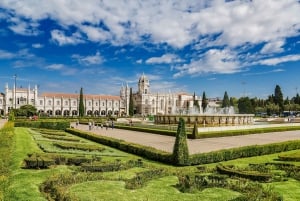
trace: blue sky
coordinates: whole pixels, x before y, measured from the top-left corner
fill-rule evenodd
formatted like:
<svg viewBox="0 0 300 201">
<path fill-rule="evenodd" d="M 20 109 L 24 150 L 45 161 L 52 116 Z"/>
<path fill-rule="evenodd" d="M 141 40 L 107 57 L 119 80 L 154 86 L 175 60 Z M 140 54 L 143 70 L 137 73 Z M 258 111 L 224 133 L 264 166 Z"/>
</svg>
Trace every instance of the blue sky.
<svg viewBox="0 0 300 201">
<path fill-rule="evenodd" d="M 136 90 L 138 78 L 144 73 L 150 78 L 151 92 L 183 91 L 200 95 L 205 91 L 208 97 L 223 97 L 225 91 L 231 96 L 240 97 L 244 95 L 265 98 L 273 92 L 277 83 L 285 96 L 294 97 L 300 88 L 300 39 L 300 4 L 298 0 L 256 0 L 251 1 L 191 0 L 187 1 L 175 0 L 151 0 L 147 1 L 137 0 L 90 0 L 86 1 L 72 0 L 28 0 L 24 1 L 14 0 L 1 0 L 0 5 L 0 85 L 4 86 L 7 82 L 11 87 L 14 82 L 13 75 L 17 73 L 17 85 L 25 87 L 37 84 L 41 92 L 61 92 L 76 93 L 82 86 L 85 93 L 118 95 L 121 85 L 127 83 Z"/>
</svg>

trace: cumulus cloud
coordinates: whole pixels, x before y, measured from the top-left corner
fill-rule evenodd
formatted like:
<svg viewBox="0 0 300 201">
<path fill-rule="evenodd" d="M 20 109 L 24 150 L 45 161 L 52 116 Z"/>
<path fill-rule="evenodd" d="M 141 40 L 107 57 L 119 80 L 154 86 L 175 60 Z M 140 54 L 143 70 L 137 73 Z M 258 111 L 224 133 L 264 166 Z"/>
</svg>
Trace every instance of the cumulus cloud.
<svg viewBox="0 0 300 201">
<path fill-rule="evenodd" d="M 212 73 L 221 73 L 225 74 L 237 72 L 241 71 L 241 67 L 237 59 L 236 53 L 229 50 L 210 49 L 202 55 L 202 57 L 197 60 L 191 61 L 191 63 L 182 65 L 183 66 L 176 67 L 174 68 L 180 72 L 174 73 L 174 77 L 179 77 L 185 75 L 190 75 L 194 76 L 203 74 Z"/>
<path fill-rule="evenodd" d="M 66 36 L 63 31 L 59 30 L 54 30 L 52 31 L 51 32 L 51 40 L 61 46 L 64 45 L 74 45 L 85 42 L 81 39 L 81 35 L 77 32 L 76 32 L 69 36 Z"/>
<path fill-rule="evenodd" d="M 165 54 L 160 57 L 152 57 L 146 60 L 146 63 L 149 64 L 161 64 L 163 63 L 168 64 L 182 62 L 182 61 L 177 55 L 173 54 Z"/>
<path fill-rule="evenodd" d="M 285 41 L 283 40 L 279 40 L 275 41 L 271 41 L 264 45 L 260 52 L 263 54 L 279 53 L 284 51 L 283 47 L 282 47 L 285 43 Z"/>
<path fill-rule="evenodd" d="M 183 47 L 199 39 L 199 36 L 209 36 L 212 34 L 220 34 L 213 42 L 220 45 L 224 44 L 234 46 L 238 46 L 248 42 L 255 43 L 273 41 L 277 39 L 297 35 L 300 27 L 298 14 L 300 11 L 300 7 L 298 2 L 294 0 L 276 1 L 271 0 L 261 1 L 231 1 L 227 2 L 215 0 L 213 1 L 189 1 L 185 2 L 179 1 L 146 1 L 139 3 L 128 1 L 90 1 L 83 3 L 75 1 L 55 0 L 52 1 L 42 0 L 38 2 L 30 1 L 21 1 L 17 3 L 13 1 L 1 1 L 0 6 L 6 8 L 11 9 L 18 15 L 23 16 L 32 20 L 27 24 L 36 23 L 41 19 L 50 18 L 56 21 L 63 26 L 75 26 L 92 41 L 109 41 L 116 44 L 123 43 L 139 42 L 146 36 L 155 43 L 166 43 L 174 47 L 179 48 Z M 63 41 L 62 44 L 69 43 L 74 43 L 74 40 L 63 39 L 62 33 L 56 31 L 59 37 L 58 41 Z M 24 21 L 17 24 L 21 27 L 28 27 L 28 25 L 22 25 Z M 22 28 L 15 28 L 14 31 L 18 33 Z M 34 24 L 29 26 L 36 27 Z"/>
<path fill-rule="evenodd" d="M 128 44 L 133 45 L 145 43 L 158 47 L 162 45 L 174 50 L 182 50 L 187 47 L 195 51 L 188 55 L 189 59 L 184 58 L 189 62 L 175 67 L 175 77 L 186 75 L 197 75 L 205 73 L 232 73 L 241 71 L 248 64 L 255 64 L 247 58 L 253 58 L 253 55 L 241 55 L 242 47 L 258 45 L 263 47 L 257 51 L 254 56 L 258 58 L 267 58 L 263 55 L 271 55 L 284 52 L 287 38 L 298 36 L 300 28 L 300 5 L 298 0 L 290 0 L 278 1 L 274 0 L 254 1 L 228 1 L 212 0 L 200 1 L 196 0 L 184 1 L 180 0 L 168 1 L 155 0 L 138 2 L 134 1 L 118 0 L 88 1 L 84 3 L 74 0 L 62 0 L 18 1 L 4 0 L 0 2 L 0 7 L 10 11 L 0 15 L 0 19 L 6 16 L 9 27 L 15 34 L 30 35 L 42 34 L 39 30 L 39 23 L 45 19 L 53 20 L 57 26 L 51 33 L 51 40 L 60 46 L 67 45 L 75 45 L 81 43 L 90 42 L 102 44 L 107 43 L 116 46 L 120 46 Z M 145 60 L 145 64 L 167 64 L 184 62 L 174 54 L 166 54 L 159 57 L 153 57 Z M 276 65 L 283 62 L 292 61 L 298 61 L 298 55 L 290 55 L 285 57 L 260 60 L 260 64 L 269 65 Z M 86 65 L 100 64 L 104 61 L 101 55 L 77 56 L 78 61 Z M 236 50 L 240 48 L 240 53 Z"/>
<path fill-rule="evenodd" d="M 79 63 L 82 64 L 89 66 L 90 65 L 102 64 L 104 60 L 103 58 L 98 51 L 97 51 L 95 55 L 83 56 L 75 54 L 76 55 L 72 55 L 72 58 L 78 60 Z"/>
</svg>

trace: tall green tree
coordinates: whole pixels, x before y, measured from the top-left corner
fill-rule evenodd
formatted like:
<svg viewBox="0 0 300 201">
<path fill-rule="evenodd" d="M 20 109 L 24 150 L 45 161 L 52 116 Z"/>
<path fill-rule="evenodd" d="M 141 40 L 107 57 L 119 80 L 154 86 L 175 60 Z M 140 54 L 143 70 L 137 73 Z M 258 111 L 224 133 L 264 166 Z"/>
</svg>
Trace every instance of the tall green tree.
<svg viewBox="0 0 300 201">
<path fill-rule="evenodd" d="M 200 109 L 199 102 L 200 101 L 196 100 L 196 96 L 194 91 L 193 100 L 193 105 L 198 111 L 199 113 Z"/>
<path fill-rule="evenodd" d="M 133 99 L 132 88 L 130 88 L 130 92 L 129 103 L 129 115 L 132 116 L 134 115 L 134 106 Z"/>
<path fill-rule="evenodd" d="M 174 165 L 184 166 L 189 164 L 189 152 L 187 142 L 187 136 L 185 130 L 185 122 L 183 118 L 180 118 L 179 121 L 176 136 L 175 143 L 173 149 L 173 155 L 172 153 L 173 161 Z"/>
<path fill-rule="evenodd" d="M 239 113 L 242 114 L 250 114 L 254 113 L 255 110 L 254 109 L 252 105 L 252 103 L 250 99 L 248 98 L 250 97 L 241 97 L 238 101 L 238 105 Z"/>
<path fill-rule="evenodd" d="M 230 102 L 229 97 L 227 93 L 227 91 L 225 91 L 224 96 L 222 102 L 222 108 L 229 107 L 230 106 Z"/>
<path fill-rule="evenodd" d="M 204 91 L 202 95 L 202 102 L 201 107 L 202 105 L 203 113 L 205 111 L 208 105 L 208 99 L 207 99 L 205 91 Z"/>
<path fill-rule="evenodd" d="M 283 112 L 284 108 L 284 103 L 283 94 L 279 85 L 276 85 L 275 89 L 274 98 L 274 103 L 279 106 L 280 113 L 281 112 Z"/>
<path fill-rule="evenodd" d="M 83 100 L 83 89 L 81 86 L 80 92 L 79 107 L 79 116 L 82 117 L 84 116 L 85 112 L 85 110 Z"/>
</svg>

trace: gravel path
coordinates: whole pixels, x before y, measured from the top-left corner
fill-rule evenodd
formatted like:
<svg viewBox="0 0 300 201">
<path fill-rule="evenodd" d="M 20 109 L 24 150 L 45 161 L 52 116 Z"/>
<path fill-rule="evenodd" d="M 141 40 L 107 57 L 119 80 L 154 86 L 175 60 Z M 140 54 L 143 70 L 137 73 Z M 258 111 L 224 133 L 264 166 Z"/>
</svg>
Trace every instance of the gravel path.
<svg viewBox="0 0 300 201">
<path fill-rule="evenodd" d="M 283 132 L 278 132 L 261 134 L 257 134 L 238 136 L 221 137 L 217 138 L 195 139 L 187 139 L 190 154 L 202 153 L 219 150 L 251 145 L 259 145 L 272 143 L 281 142 L 292 140 L 300 140 L 300 131 L 287 131 Z M 174 143 L 175 141 L 175 137 L 153 134 L 141 132 L 118 129 L 114 129 L 98 128 L 95 127 L 91 132 L 101 135 L 121 139 L 125 141 L 150 146 L 163 151 L 172 152 Z M 78 125 L 76 129 L 87 131 L 89 131 L 87 125 Z M 75 124 L 71 125 L 76 128 Z"/>
</svg>

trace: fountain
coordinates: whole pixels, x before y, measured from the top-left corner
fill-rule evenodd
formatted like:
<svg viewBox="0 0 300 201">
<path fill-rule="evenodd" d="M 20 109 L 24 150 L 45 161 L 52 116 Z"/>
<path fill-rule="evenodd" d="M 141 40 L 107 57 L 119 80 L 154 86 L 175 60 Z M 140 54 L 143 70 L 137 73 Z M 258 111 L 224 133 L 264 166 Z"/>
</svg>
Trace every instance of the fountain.
<svg viewBox="0 0 300 201">
<path fill-rule="evenodd" d="M 184 119 L 188 124 L 193 124 L 196 122 L 205 126 L 223 126 L 240 125 L 244 125 L 253 124 L 253 120 L 254 114 L 235 114 L 234 107 L 230 106 L 231 107 L 219 108 L 213 107 L 209 107 L 203 112 L 196 107 L 192 107 L 187 110 L 178 110 L 175 114 L 163 115 L 155 115 L 155 123 L 160 124 L 177 124 L 180 117 Z"/>
</svg>

